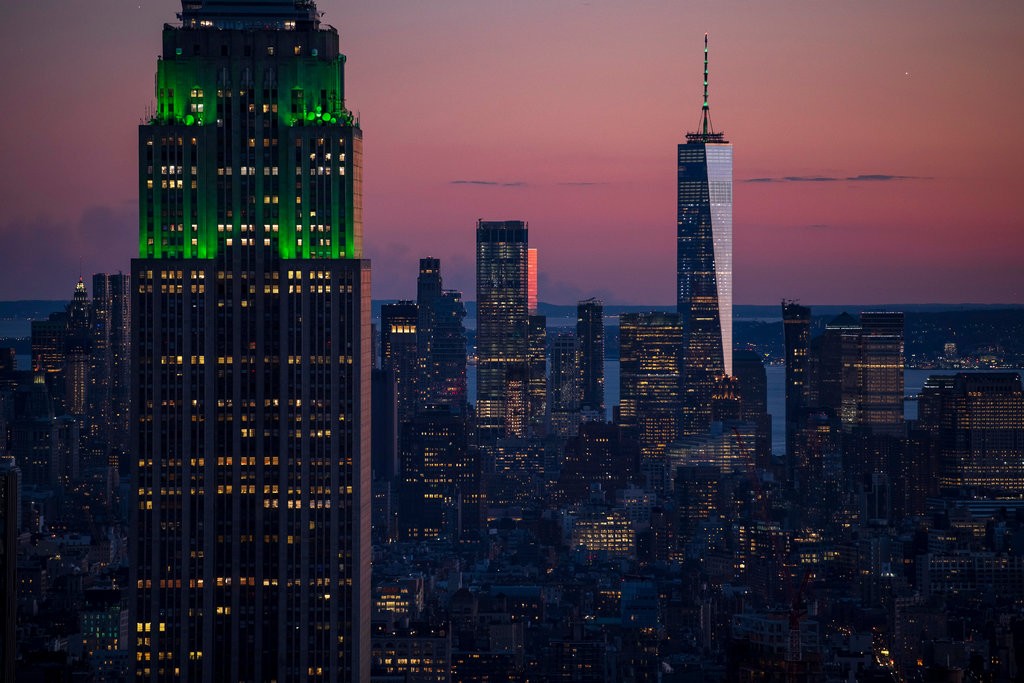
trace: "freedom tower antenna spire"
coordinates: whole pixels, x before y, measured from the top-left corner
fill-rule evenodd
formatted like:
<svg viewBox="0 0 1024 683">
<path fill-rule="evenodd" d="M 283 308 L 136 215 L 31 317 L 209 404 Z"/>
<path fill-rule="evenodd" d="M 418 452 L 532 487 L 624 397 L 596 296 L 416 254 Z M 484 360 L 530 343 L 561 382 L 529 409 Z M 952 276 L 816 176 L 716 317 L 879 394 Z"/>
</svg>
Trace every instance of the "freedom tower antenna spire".
<svg viewBox="0 0 1024 683">
<path fill-rule="evenodd" d="M 709 89 L 709 60 L 708 33 L 705 33 L 704 40 L 703 81 L 703 95 L 701 117 L 697 132 L 693 133 L 687 133 L 686 137 L 689 142 L 725 142 L 723 133 L 716 133 L 711 122 L 708 93 Z"/>
</svg>

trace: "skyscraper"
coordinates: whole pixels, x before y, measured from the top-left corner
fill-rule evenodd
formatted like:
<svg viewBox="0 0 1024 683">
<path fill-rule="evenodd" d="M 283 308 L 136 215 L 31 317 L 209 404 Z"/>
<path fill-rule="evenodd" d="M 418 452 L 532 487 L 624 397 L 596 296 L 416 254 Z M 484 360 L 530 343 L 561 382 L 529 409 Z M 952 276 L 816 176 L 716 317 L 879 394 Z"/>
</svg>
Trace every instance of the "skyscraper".
<svg viewBox="0 0 1024 683">
<path fill-rule="evenodd" d="M 416 409 L 417 401 L 417 380 L 419 355 L 417 326 L 419 315 L 417 304 L 411 301 L 401 301 L 391 304 L 381 306 L 381 368 L 391 373 L 395 380 L 397 404 L 397 424 L 400 431 L 403 424 L 410 420 Z"/>
<path fill-rule="evenodd" d="M 733 353 L 735 376 L 739 382 L 740 393 L 742 398 L 742 420 L 756 423 L 758 427 L 753 447 L 759 465 L 767 466 L 771 455 L 771 440 L 772 428 L 771 417 L 767 411 L 767 375 L 762 358 L 758 353 L 747 350 L 740 350 Z"/>
<path fill-rule="evenodd" d="M 184 0 L 179 25 L 165 25 L 153 117 L 139 128 L 140 198 L 139 258 L 133 261 L 132 423 L 136 495 L 131 578 L 136 680 L 366 680 L 369 675 L 369 533 L 370 269 L 362 254 L 361 128 L 345 105 L 343 67 L 336 28 L 322 26 L 312 0 Z"/>
<path fill-rule="evenodd" d="M 1019 496 L 1024 490 L 1024 460 L 1020 457 L 1024 448 L 1024 391 L 1019 373 L 999 372 L 961 373 L 954 376 L 933 376 L 926 379 L 919 404 L 919 425 L 930 437 L 937 449 L 939 482 L 942 487 L 976 489 L 1003 496 Z"/>
<path fill-rule="evenodd" d="M 902 312 L 863 312 L 861 316 L 860 326 L 844 329 L 842 339 L 842 386 L 841 415 L 844 429 L 850 431 L 857 427 L 870 428 L 873 434 L 900 437 L 904 435 L 904 316 Z"/>
<path fill-rule="evenodd" d="M 417 304 L 418 308 L 417 341 L 419 364 L 417 380 L 417 393 L 420 406 L 445 405 L 460 409 L 466 403 L 466 333 L 463 321 L 466 315 L 461 292 L 443 289 L 443 282 L 440 272 L 440 259 L 423 257 L 420 261 L 420 269 L 417 281 Z"/>
<path fill-rule="evenodd" d="M 603 311 L 603 303 L 600 299 L 593 298 L 578 302 L 576 335 L 580 352 L 580 407 L 584 414 L 597 414 L 603 422 L 606 416 L 604 362 L 605 353 Z"/>
<path fill-rule="evenodd" d="M 65 397 L 64 404 L 66 412 L 83 421 L 86 412 L 90 358 L 92 341 L 90 331 L 91 308 L 84 280 L 80 277 L 75 287 L 73 297 L 67 309 L 67 318 L 68 326 L 65 341 Z"/>
<path fill-rule="evenodd" d="M 130 368 L 129 362 L 130 338 L 130 279 L 128 275 L 98 273 L 93 276 L 91 340 L 92 350 L 89 381 L 88 410 L 88 425 L 89 449 L 95 464 L 97 457 L 116 468 L 122 456 L 127 453 L 129 428 L 128 415 Z"/>
<path fill-rule="evenodd" d="M 860 324 L 853 316 L 844 312 L 827 323 L 824 332 L 812 341 L 812 380 L 815 386 L 814 392 L 817 396 L 816 406 L 829 409 L 838 416 L 841 412 L 843 389 L 843 336 L 859 332 Z"/>
<path fill-rule="evenodd" d="M 786 444 L 787 454 L 792 457 L 794 437 L 799 425 L 804 421 L 804 412 L 808 405 L 809 358 L 811 313 L 810 308 L 800 305 L 793 301 L 783 301 L 782 306 L 784 329 L 785 355 Z"/>
<path fill-rule="evenodd" d="M 507 395 L 511 386 L 517 403 L 525 400 L 527 377 L 526 365 L 529 341 L 527 298 L 527 270 L 528 226 L 524 221 L 481 221 L 477 223 L 476 239 L 477 335 L 477 412 L 480 435 L 483 440 L 492 440 L 503 436 L 506 420 L 510 415 L 514 422 L 525 420 L 524 407 L 513 405 L 507 410 Z"/>
<path fill-rule="evenodd" d="M 546 435 L 548 418 L 547 409 L 547 345 L 546 316 L 540 315 L 530 315 L 528 319 L 529 333 L 529 340 L 527 356 L 528 377 L 527 398 L 529 416 L 528 421 L 532 434 L 538 436 Z"/>
<path fill-rule="evenodd" d="M 579 379 L 580 371 L 580 355 L 576 335 L 570 332 L 556 334 L 551 346 L 549 393 L 549 400 L 552 431 L 559 436 L 566 437 L 575 436 L 579 427 L 580 387 Z"/>
<path fill-rule="evenodd" d="M 431 406 L 420 410 L 404 428 L 409 433 L 403 440 L 401 494 L 399 498 L 399 538 L 412 540 L 445 538 L 456 540 L 465 537 L 469 531 L 479 528 L 479 469 L 475 450 L 469 448 L 467 414 L 444 407 Z"/>
<path fill-rule="evenodd" d="M 650 486 L 660 490 L 665 484 L 665 447 L 680 436 L 681 403 L 680 390 L 680 345 L 685 331 L 677 314 L 652 312 L 623 314 L 620 318 L 620 418 L 622 427 L 632 430 L 639 445 L 641 473 L 647 478 Z"/>
<path fill-rule="evenodd" d="M 680 315 L 684 332 L 683 349 L 684 380 L 683 385 L 684 417 L 684 433 L 693 434 L 704 432 L 711 422 L 711 396 L 718 376 L 732 374 L 732 147 L 721 132 L 715 132 L 711 123 L 708 99 L 708 43 L 705 35 L 704 60 L 704 97 L 698 131 L 686 133 L 686 142 L 678 145 L 677 246 L 677 311 Z"/>
</svg>

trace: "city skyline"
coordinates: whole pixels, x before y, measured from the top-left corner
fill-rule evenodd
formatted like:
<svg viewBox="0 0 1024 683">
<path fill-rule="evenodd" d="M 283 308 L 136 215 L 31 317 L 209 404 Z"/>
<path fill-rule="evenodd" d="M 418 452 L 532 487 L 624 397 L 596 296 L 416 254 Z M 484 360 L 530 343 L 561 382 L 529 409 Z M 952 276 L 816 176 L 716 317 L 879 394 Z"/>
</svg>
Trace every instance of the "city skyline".
<svg viewBox="0 0 1024 683">
<path fill-rule="evenodd" d="M 981 12 L 960 3 L 828 6 L 806 13 L 798 2 L 773 3 L 771 9 L 726 3 L 712 10 L 605 3 L 543 7 L 532 1 L 505 7 L 459 2 L 374 4 L 321 2 L 325 21 L 338 27 L 345 53 L 367 67 L 348 82 L 349 106 L 374 121 L 366 203 L 367 253 L 380 270 L 378 298 L 402 298 L 414 289 L 417 259 L 431 254 L 447 263 L 449 287 L 473 291 L 472 229 L 477 219 L 528 219 L 544 258 L 539 298 L 565 304 L 594 295 L 610 303 L 662 304 L 672 300 L 672 146 L 700 114 L 699 54 L 701 33 L 710 32 L 715 58 L 713 93 L 717 122 L 742 151 L 735 160 L 735 303 L 772 305 L 785 296 L 812 303 L 1022 303 L 1024 282 L 1015 258 L 1023 245 L 1013 188 L 1020 184 L 1024 132 L 1014 119 L 1022 97 L 1012 89 L 1024 65 L 1016 39 L 1024 25 L 1024 8 L 1004 3 Z M 152 77 L 139 55 L 152 55 L 159 27 L 178 7 L 171 1 L 134 4 L 74 5 L 57 14 L 38 4 L 12 6 L 9 26 L 43 26 L 63 48 L 24 58 L 34 44 L 33 31 L 13 32 L 0 50 L 7 68 L 9 130 L 25 133 L 4 135 L 1 236 L 7 245 L 0 299 L 66 297 L 66 271 L 126 271 L 137 231 L 134 138 L 127 134 L 151 105 Z M 587 258 L 572 254 L 582 244 Z"/>
</svg>

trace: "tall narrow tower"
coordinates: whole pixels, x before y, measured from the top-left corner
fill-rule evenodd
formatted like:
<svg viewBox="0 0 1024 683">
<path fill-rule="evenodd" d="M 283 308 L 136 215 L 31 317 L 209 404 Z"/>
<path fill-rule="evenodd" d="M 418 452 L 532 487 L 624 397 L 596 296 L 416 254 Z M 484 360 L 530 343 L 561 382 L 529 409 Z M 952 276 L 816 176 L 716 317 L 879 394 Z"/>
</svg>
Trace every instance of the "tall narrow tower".
<svg viewBox="0 0 1024 683">
<path fill-rule="evenodd" d="M 477 343 L 477 416 L 481 439 L 490 440 L 505 436 L 507 412 L 518 416 L 525 411 L 525 387 L 529 346 L 528 289 L 528 224 L 524 221 L 487 221 L 479 220 L 476 231 Z"/>
<path fill-rule="evenodd" d="M 359 681 L 369 679 L 370 269 L 362 258 L 361 129 L 345 104 L 343 67 L 336 29 L 322 26 L 313 0 L 184 0 L 180 26 L 166 25 L 156 77 L 157 107 L 150 121 L 139 127 L 140 257 L 132 262 L 132 431 L 135 490 L 131 575 L 136 681 L 289 680 Z"/>
<path fill-rule="evenodd" d="M 711 122 L 708 98 L 708 42 L 705 34 L 703 82 L 703 103 L 697 132 L 686 133 L 686 142 L 678 146 L 677 244 L 677 311 L 681 317 L 684 333 L 682 357 L 684 370 L 683 391 L 683 432 L 689 434 L 703 433 L 711 422 L 711 396 L 718 377 L 732 374 L 732 147 L 721 132 L 715 132 Z"/>
<path fill-rule="evenodd" d="M 810 331 L 811 321 L 811 309 L 795 302 L 783 300 L 782 304 L 785 350 L 785 393 L 786 441 L 787 457 L 794 458 L 794 438 L 800 424 L 806 421 L 805 409 L 808 408 Z"/>
<path fill-rule="evenodd" d="M 606 421 L 605 405 L 605 383 L 604 368 L 605 356 L 603 302 L 595 297 L 578 302 L 576 334 L 580 350 L 580 406 L 586 415 L 597 416 L 598 421 Z"/>
</svg>

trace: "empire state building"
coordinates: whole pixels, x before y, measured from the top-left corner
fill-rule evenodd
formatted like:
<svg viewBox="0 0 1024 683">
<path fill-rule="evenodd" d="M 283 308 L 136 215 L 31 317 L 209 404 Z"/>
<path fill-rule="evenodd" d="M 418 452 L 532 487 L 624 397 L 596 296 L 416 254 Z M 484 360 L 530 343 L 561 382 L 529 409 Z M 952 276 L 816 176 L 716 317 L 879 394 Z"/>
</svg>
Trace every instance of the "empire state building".
<svg viewBox="0 0 1024 683">
<path fill-rule="evenodd" d="M 324 25 L 312 0 L 184 0 L 178 25 L 165 25 L 156 76 L 156 109 L 139 130 L 139 257 L 133 261 L 132 419 L 134 499 L 131 577 L 136 681 L 357 681 L 369 679 L 369 354 L 370 268 L 362 256 L 362 132 L 344 97 L 344 64 L 336 29 Z"/>
</svg>

